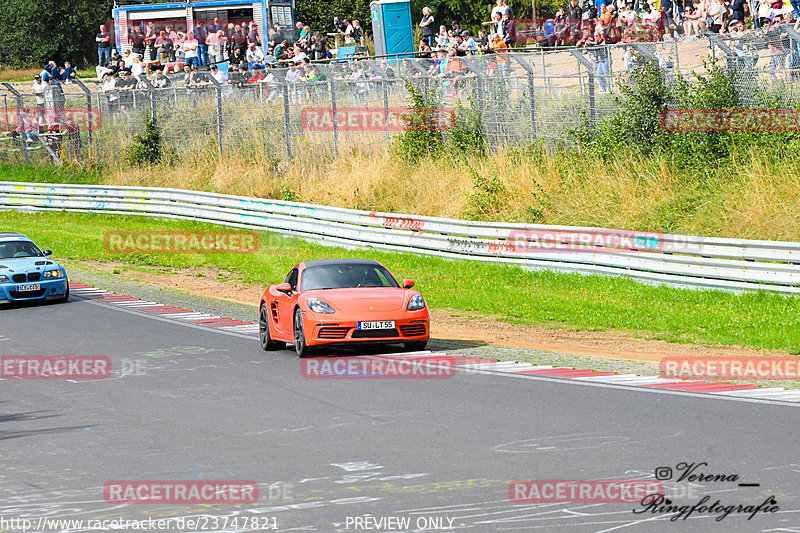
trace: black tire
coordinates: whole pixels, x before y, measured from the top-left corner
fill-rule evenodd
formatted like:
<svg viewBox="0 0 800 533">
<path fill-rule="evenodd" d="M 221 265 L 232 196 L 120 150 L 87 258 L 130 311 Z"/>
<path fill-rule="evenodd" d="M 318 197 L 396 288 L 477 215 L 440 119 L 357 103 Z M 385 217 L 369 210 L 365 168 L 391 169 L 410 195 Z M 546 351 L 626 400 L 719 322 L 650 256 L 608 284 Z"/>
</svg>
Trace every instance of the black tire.
<svg viewBox="0 0 800 533">
<path fill-rule="evenodd" d="M 268 319 L 268 313 L 266 305 L 262 304 L 260 309 L 259 322 L 259 329 L 260 343 L 263 350 L 268 351 L 280 350 L 285 348 L 286 343 L 272 340 L 269 333 L 269 329 L 267 321 Z"/>
<path fill-rule="evenodd" d="M 64 296 L 56 301 L 58 303 L 64 303 L 68 302 L 70 295 L 68 282 L 65 291 Z"/>
<path fill-rule="evenodd" d="M 427 341 L 417 341 L 415 342 L 408 342 L 404 343 L 404 347 L 406 351 L 421 351 L 425 349 L 427 345 Z"/>
<path fill-rule="evenodd" d="M 302 358 L 312 354 L 313 350 L 306 343 L 303 325 L 301 309 L 297 308 L 294 315 L 294 327 L 295 349 L 299 357 Z"/>
</svg>

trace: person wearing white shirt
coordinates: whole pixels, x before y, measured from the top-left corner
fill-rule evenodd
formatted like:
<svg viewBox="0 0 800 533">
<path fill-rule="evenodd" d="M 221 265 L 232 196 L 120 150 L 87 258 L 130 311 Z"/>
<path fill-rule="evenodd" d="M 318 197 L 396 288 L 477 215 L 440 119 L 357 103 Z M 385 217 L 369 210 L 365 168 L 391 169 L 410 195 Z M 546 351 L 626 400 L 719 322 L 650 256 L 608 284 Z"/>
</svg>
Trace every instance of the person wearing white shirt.
<svg viewBox="0 0 800 533">
<path fill-rule="evenodd" d="M 264 68 L 264 62 L 265 58 L 263 52 L 261 48 L 257 47 L 255 43 L 250 43 L 246 53 L 246 59 L 248 63 L 248 71 L 255 67 Z"/>
<path fill-rule="evenodd" d="M 286 74 L 286 81 L 291 92 L 292 104 L 300 104 L 302 99 L 301 91 L 298 88 L 298 84 L 303 73 L 296 65 L 294 59 L 289 64 L 289 69 Z"/>
<path fill-rule="evenodd" d="M 211 64 L 211 75 L 222 87 L 222 93 L 221 93 L 223 97 L 228 96 L 232 94 L 233 88 L 228 84 L 228 80 L 227 73 L 220 70 L 216 64 Z"/>
</svg>

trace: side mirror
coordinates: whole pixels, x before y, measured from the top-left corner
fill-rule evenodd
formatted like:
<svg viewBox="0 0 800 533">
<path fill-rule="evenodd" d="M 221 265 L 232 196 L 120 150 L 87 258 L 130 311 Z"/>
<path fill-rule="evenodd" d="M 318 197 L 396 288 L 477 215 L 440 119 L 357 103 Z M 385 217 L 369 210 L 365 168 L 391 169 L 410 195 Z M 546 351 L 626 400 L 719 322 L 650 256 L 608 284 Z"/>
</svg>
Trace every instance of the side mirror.
<svg viewBox="0 0 800 533">
<path fill-rule="evenodd" d="M 415 282 L 413 280 L 409 279 L 403 279 L 402 282 L 402 287 L 408 289 L 408 288 L 412 288 L 415 284 Z"/>
<path fill-rule="evenodd" d="M 281 283 L 276 286 L 275 289 L 280 292 L 286 293 L 287 295 L 293 292 L 292 289 L 291 285 L 288 283 Z"/>
<path fill-rule="evenodd" d="M 48 249 L 44 249 L 46 250 L 42 250 L 42 251 L 45 256 L 49 256 L 52 255 L 53 251 Z"/>
</svg>

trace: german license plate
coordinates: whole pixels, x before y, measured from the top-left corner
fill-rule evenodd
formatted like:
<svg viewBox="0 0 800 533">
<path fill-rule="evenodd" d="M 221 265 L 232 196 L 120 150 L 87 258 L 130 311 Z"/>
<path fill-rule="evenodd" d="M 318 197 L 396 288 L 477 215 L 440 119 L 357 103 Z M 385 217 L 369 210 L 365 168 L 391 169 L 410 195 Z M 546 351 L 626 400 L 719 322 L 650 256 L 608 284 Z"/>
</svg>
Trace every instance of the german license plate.
<svg viewBox="0 0 800 533">
<path fill-rule="evenodd" d="M 17 287 L 17 291 L 19 292 L 36 291 L 40 290 L 40 284 L 29 284 L 25 285 L 20 285 Z"/>
<path fill-rule="evenodd" d="M 365 321 L 363 322 L 358 322 L 358 330 L 372 330 L 391 329 L 395 329 L 395 321 Z"/>
</svg>

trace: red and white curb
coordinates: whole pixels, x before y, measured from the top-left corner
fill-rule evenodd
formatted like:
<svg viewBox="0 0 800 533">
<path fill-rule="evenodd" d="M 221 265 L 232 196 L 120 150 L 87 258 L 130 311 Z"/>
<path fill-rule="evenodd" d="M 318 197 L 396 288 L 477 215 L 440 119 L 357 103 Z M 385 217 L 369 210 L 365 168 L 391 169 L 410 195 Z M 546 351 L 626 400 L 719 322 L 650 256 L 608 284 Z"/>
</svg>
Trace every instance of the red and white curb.
<svg viewBox="0 0 800 533">
<path fill-rule="evenodd" d="M 78 282 L 70 281 L 70 292 L 75 295 L 122 308 L 177 321 L 217 329 L 250 335 L 258 337 L 258 323 L 241 321 L 210 314 L 195 312 L 181 308 L 166 305 L 129 296 L 118 295 L 109 291 Z"/>
<path fill-rule="evenodd" d="M 438 361 L 461 368 L 465 371 L 483 371 L 490 373 L 524 375 L 534 377 L 553 378 L 610 385 L 658 389 L 666 391 L 737 397 L 750 399 L 786 401 L 800 404 L 800 389 L 788 390 L 778 387 L 760 387 L 754 384 L 737 384 L 721 382 L 690 381 L 632 374 L 621 374 L 547 365 L 537 365 L 486 358 L 455 355 L 449 355 L 445 352 L 423 351 L 381 354 L 379 358 L 414 360 L 432 362 Z M 258 337 L 259 329 L 258 323 L 246 322 L 157 303 L 133 297 L 120 295 L 82 283 L 70 281 L 70 293 L 99 302 L 161 318 L 213 329 L 238 333 Z"/>
</svg>

